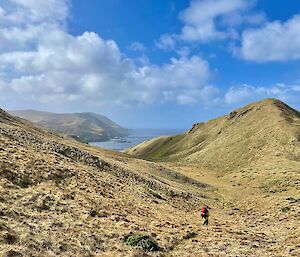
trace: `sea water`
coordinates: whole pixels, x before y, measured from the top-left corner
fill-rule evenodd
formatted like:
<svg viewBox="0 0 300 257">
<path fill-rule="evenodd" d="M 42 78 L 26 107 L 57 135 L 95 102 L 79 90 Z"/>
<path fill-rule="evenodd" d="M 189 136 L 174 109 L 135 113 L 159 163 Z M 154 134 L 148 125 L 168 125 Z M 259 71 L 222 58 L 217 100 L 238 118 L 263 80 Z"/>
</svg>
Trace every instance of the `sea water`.
<svg viewBox="0 0 300 257">
<path fill-rule="evenodd" d="M 185 129 L 131 129 L 131 134 L 128 136 L 124 137 L 120 137 L 114 138 L 108 141 L 101 142 L 97 142 L 89 143 L 91 145 L 113 150 L 117 151 L 121 151 L 125 149 L 139 144 L 145 141 L 156 137 L 163 136 L 167 136 L 179 134 L 185 132 Z"/>
</svg>

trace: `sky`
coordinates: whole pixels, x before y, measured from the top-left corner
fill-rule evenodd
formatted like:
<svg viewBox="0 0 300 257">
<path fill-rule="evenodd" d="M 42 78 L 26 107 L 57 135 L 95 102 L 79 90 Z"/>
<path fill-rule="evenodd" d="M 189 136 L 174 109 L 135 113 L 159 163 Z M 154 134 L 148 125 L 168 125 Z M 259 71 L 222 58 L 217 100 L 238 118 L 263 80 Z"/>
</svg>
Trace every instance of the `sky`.
<svg viewBox="0 0 300 257">
<path fill-rule="evenodd" d="M 29 0 L 0 0 L 0 108 L 8 110 L 25 109 L 35 109 L 56 112 L 96 112 L 107 116 L 123 126 L 134 128 L 189 128 L 194 123 L 208 120 L 225 114 L 248 103 L 270 97 L 280 99 L 296 109 L 300 110 L 300 1 L 290 0 L 103 0 L 49 0 L 45 1 Z"/>
</svg>

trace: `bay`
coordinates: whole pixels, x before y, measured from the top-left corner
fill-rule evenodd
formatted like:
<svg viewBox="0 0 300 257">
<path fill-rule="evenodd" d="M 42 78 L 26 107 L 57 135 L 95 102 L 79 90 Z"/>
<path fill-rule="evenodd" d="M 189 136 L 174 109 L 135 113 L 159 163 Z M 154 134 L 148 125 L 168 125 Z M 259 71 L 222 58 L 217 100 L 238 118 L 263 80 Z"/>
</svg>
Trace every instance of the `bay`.
<svg viewBox="0 0 300 257">
<path fill-rule="evenodd" d="M 131 133 L 129 136 L 123 137 L 114 138 L 108 141 L 100 142 L 93 142 L 88 144 L 99 147 L 116 151 L 121 151 L 127 148 L 129 148 L 139 144 L 145 141 L 156 137 L 163 136 L 167 136 L 174 135 L 182 133 L 186 131 L 185 129 L 131 129 Z"/>
</svg>

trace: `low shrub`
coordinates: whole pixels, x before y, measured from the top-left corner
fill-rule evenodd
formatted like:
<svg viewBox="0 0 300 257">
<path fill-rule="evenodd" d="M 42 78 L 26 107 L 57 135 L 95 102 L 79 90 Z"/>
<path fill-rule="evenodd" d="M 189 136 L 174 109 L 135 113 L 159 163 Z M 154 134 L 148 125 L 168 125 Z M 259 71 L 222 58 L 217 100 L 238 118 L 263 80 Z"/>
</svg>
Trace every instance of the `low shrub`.
<svg viewBox="0 0 300 257">
<path fill-rule="evenodd" d="M 289 211 L 291 209 L 288 207 L 283 207 L 281 210 L 281 212 L 285 213 Z"/>
<path fill-rule="evenodd" d="M 125 244 L 127 245 L 136 247 L 141 248 L 146 252 L 148 252 L 159 251 L 160 249 L 157 242 L 151 237 L 147 235 L 135 234 L 131 234 L 127 236 L 126 236 L 124 240 Z"/>
</svg>

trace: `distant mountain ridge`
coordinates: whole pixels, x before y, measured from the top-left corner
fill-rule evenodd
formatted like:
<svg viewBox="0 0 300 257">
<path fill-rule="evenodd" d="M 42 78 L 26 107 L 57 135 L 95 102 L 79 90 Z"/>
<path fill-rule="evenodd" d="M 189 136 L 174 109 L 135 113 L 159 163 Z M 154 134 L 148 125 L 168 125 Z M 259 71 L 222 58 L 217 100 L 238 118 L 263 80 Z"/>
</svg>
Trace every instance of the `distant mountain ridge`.
<svg viewBox="0 0 300 257">
<path fill-rule="evenodd" d="M 16 110 L 12 111 L 9 111 L 12 115 L 28 120 L 32 122 L 48 128 L 60 131 L 73 136 L 76 136 L 80 139 L 86 142 L 90 142 L 105 141 L 115 137 L 119 137 L 126 136 L 130 133 L 130 130 L 122 127 L 106 117 L 102 115 L 94 113 L 89 112 L 85 113 L 55 113 L 33 110 Z"/>
</svg>

